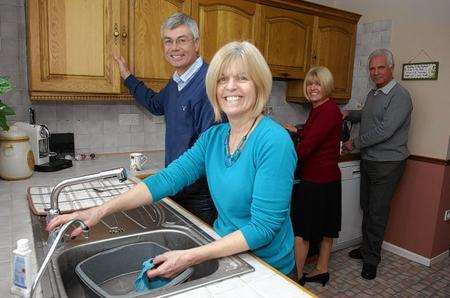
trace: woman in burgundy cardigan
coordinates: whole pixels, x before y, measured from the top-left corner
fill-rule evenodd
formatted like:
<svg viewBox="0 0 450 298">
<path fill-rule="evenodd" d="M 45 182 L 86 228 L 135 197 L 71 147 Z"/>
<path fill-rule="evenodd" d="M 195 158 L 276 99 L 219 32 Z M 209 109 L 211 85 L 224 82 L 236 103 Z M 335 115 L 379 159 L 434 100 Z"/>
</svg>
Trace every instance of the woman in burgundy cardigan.
<svg viewBox="0 0 450 298">
<path fill-rule="evenodd" d="M 303 88 L 307 99 L 313 105 L 308 118 L 302 129 L 298 130 L 288 123 L 284 126 L 289 130 L 297 134 L 298 138 L 297 152 L 301 170 L 299 187 L 293 194 L 291 210 L 291 217 L 294 227 L 296 264 L 299 277 L 299 282 L 302 286 L 307 282 L 318 282 L 324 285 L 329 281 L 328 265 L 333 239 L 338 237 L 341 226 L 341 174 L 338 165 L 338 158 L 340 154 L 340 141 L 342 126 L 342 115 L 336 103 L 329 97 L 333 89 L 333 78 L 331 72 L 326 67 L 314 67 L 306 75 Z M 310 241 L 321 242 L 319 258 L 315 269 L 307 274 L 303 273 L 304 264 L 308 253 Z"/>
</svg>

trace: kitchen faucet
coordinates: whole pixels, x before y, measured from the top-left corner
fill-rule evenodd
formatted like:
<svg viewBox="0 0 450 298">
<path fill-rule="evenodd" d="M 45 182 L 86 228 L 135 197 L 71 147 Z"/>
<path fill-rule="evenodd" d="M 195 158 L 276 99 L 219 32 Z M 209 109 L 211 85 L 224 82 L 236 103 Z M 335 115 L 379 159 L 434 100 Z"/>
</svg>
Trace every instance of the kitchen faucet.
<svg viewBox="0 0 450 298">
<path fill-rule="evenodd" d="M 54 218 L 60 214 L 58 199 L 61 192 L 63 188 L 73 185 L 85 182 L 93 181 L 101 179 L 108 178 L 117 177 L 121 183 L 127 179 L 127 174 L 125 168 L 118 168 L 114 169 L 89 175 L 67 179 L 62 181 L 55 186 L 52 191 L 50 197 L 50 208 L 47 212 L 46 220 L 47 224 Z M 47 245 L 51 245 L 55 237 L 56 233 L 58 233 L 57 228 L 49 233 L 49 236 L 47 241 Z"/>
<path fill-rule="evenodd" d="M 36 277 L 33 282 L 30 292 L 29 297 L 32 298 L 39 283 L 40 279 L 45 271 L 58 244 L 62 239 L 64 234 L 69 227 L 73 224 L 78 223 L 82 229 L 83 235 L 86 239 L 89 235 L 89 227 L 82 221 L 78 219 L 73 219 L 68 222 L 62 226 L 62 228 L 58 231 L 57 235 L 50 248 L 38 272 Z"/>
</svg>

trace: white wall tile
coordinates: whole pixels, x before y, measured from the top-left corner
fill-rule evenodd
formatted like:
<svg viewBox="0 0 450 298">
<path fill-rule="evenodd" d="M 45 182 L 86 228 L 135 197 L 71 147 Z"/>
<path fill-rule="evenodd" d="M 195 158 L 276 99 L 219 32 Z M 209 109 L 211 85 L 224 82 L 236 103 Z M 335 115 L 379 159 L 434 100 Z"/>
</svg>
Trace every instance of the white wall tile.
<svg viewBox="0 0 450 298">
<path fill-rule="evenodd" d="M 73 120 L 71 119 L 67 119 L 63 120 L 57 120 L 56 123 L 56 132 L 59 133 L 70 133 L 74 131 L 74 127 Z"/>
<path fill-rule="evenodd" d="M 145 142 L 145 133 L 141 132 L 143 133 L 131 133 L 130 137 L 131 139 L 131 145 L 136 146 L 144 146 Z"/>
<path fill-rule="evenodd" d="M 74 135 L 74 139 L 75 147 L 78 148 L 89 148 L 90 144 L 90 136 L 89 134 L 75 133 Z"/>
<path fill-rule="evenodd" d="M 113 134 L 117 134 L 118 132 L 118 119 L 116 118 L 114 119 L 107 119 L 103 120 L 103 132 L 106 133 Z"/>
</svg>

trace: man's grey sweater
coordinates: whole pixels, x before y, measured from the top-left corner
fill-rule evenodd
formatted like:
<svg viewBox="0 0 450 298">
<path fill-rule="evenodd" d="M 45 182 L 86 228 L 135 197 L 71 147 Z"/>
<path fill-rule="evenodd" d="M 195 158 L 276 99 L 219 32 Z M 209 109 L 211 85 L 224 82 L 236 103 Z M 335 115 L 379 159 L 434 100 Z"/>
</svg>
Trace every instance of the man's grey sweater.
<svg viewBox="0 0 450 298">
<path fill-rule="evenodd" d="M 364 108 L 360 111 L 351 111 L 347 119 L 353 122 L 361 122 L 360 128 L 359 137 L 354 140 L 355 147 L 360 150 L 362 159 L 377 161 L 398 161 L 406 159 L 409 155 L 407 145 L 409 126 L 410 128 L 411 113 L 413 108 L 411 98 L 409 93 L 406 89 L 393 80 L 381 89 L 372 90 L 368 93 Z"/>
</svg>

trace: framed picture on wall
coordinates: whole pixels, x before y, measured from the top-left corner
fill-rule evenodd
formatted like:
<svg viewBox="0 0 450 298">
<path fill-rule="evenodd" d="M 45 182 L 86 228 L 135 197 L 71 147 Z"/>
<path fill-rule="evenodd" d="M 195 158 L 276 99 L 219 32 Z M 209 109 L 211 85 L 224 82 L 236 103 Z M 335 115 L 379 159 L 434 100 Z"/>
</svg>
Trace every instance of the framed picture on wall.
<svg viewBox="0 0 450 298">
<path fill-rule="evenodd" d="M 419 63 L 409 63 L 403 64 L 402 71 L 402 80 L 437 80 L 438 78 L 439 62 L 423 62 Z"/>
</svg>

